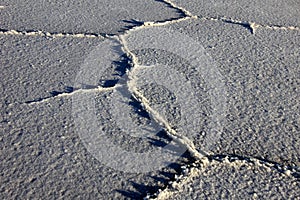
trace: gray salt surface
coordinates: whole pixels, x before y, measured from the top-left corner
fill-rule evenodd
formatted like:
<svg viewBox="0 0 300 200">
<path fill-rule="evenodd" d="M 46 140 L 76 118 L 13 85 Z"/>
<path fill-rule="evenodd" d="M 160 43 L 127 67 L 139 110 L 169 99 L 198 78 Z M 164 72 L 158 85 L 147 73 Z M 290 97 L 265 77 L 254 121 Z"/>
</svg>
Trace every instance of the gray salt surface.
<svg viewBox="0 0 300 200">
<path fill-rule="evenodd" d="M 288 199 L 292 198 L 296 199 L 300 198 L 299 191 L 300 183 L 295 178 L 291 178 L 273 171 L 268 171 L 268 169 L 251 165 L 245 163 L 233 164 L 215 162 L 200 170 L 199 174 L 190 181 L 184 185 L 180 192 L 176 192 L 168 199 L 174 199 L 178 200 L 182 199 Z"/>
<path fill-rule="evenodd" d="M 25 36 L 23 37 L 10 35 L 10 36 L 1 36 L 1 62 L 2 70 L 1 77 L 3 81 L 1 85 L 1 101 L 7 104 L 18 102 L 25 102 L 50 96 L 50 92 L 54 91 L 63 92 L 66 86 L 72 86 L 77 73 L 89 52 L 99 44 L 99 39 L 75 38 L 57 38 L 35 37 Z"/>
<path fill-rule="evenodd" d="M 194 86 L 194 90 L 199 92 L 200 106 L 203 113 L 199 115 L 199 121 L 197 128 L 198 134 L 179 132 L 194 138 L 194 142 L 199 149 L 209 150 L 215 153 L 224 154 L 235 154 L 258 157 L 277 162 L 299 165 L 300 161 L 299 124 L 299 88 L 300 72 L 299 65 L 300 61 L 299 52 L 300 40 L 298 31 L 284 31 L 258 30 L 255 35 L 241 26 L 212 21 L 196 20 L 191 20 L 167 26 L 167 27 L 185 34 L 194 39 L 198 43 L 202 44 L 215 62 L 224 80 L 226 87 L 227 112 L 224 121 L 222 122 L 223 128 L 220 139 L 216 139 L 215 143 L 207 149 L 200 133 L 209 131 L 206 126 L 209 119 L 206 114 L 211 113 L 204 80 L 200 73 L 190 75 L 189 79 L 202 84 L 203 88 Z M 139 50 L 137 54 L 142 64 L 161 63 L 180 72 L 184 71 L 188 62 L 177 56 L 171 55 L 161 50 Z M 127 39 L 133 50 L 144 40 L 138 37 L 139 31 L 131 34 Z M 192 109 L 189 114 L 194 115 Z"/>
<path fill-rule="evenodd" d="M 94 158 L 83 144 L 76 131 L 71 113 L 72 112 L 71 97 L 66 98 L 58 98 L 41 104 L 27 105 L 18 105 L 6 109 L 4 114 L 5 122 L 1 122 L 1 152 L 0 156 L 1 162 L 0 169 L 1 173 L 0 186 L 0 195 L 1 199 L 35 198 L 65 198 L 94 199 L 139 198 L 145 195 L 145 191 L 150 191 L 154 192 L 173 176 L 175 172 L 174 167 L 168 167 L 159 171 L 141 174 L 131 173 L 125 173 L 108 167 Z M 106 127 L 110 130 L 115 130 L 114 132 L 108 132 L 107 134 L 116 144 L 120 143 L 122 148 L 131 151 L 141 151 L 148 150 L 152 147 L 145 141 L 140 142 L 130 138 L 126 133 L 117 132 L 113 126 L 107 123 Z M 101 112 L 102 117 L 106 117 L 105 112 Z M 102 97 L 108 94 L 101 94 L 98 98 Z M 135 144 L 135 149 L 131 148 Z"/>
<path fill-rule="evenodd" d="M 1 79 L 1 138 L 1 164 L 0 195 L 1 199 L 30 198 L 47 198 L 52 197 L 106 199 L 125 198 L 139 198 L 149 191 L 156 190 L 157 186 L 162 186 L 175 172 L 172 166 L 159 171 L 142 174 L 126 173 L 107 167 L 97 160 L 87 151 L 74 127 L 74 120 L 72 116 L 72 97 L 52 98 L 51 92 L 69 92 L 66 88 L 73 87 L 75 76 L 88 55 L 102 40 L 96 39 L 52 38 L 20 36 L 1 36 L 1 64 L 2 68 Z M 114 124 L 110 124 L 105 121 L 108 129 L 114 131 L 106 133 L 113 139 L 115 144 L 120 144 L 123 149 L 130 151 L 146 151 L 154 147 L 147 141 L 141 141 L 128 137 L 126 133 L 122 133 L 114 128 Z M 102 109 L 99 119 L 110 117 L 101 106 L 107 102 L 104 94 L 99 93 L 96 106 Z M 24 102 L 39 101 L 44 98 L 51 98 L 42 103 L 25 104 Z M 103 76 L 99 75 L 99 79 Z"/>
<path fill-rule="evenodd" d="M 116 34 L 125 30 L 127 26 L 132 26 L 139 22 L 150 21 L 163 21 L 166 19 L 178 18 L 181 14 L 178 10 L 167 7 L 164 3 L 157 1 L 147 1 L 147 3 L 141 0 L 134 0 L 118 1 L 104 0 L 98 1 L 94 0 L 90 1 L 67 1 L 55 2 L 43 0 L 32 1 L 16 0 L 11 1 L 3 0 L 1 2 L 1 6 L 6 6 L 1 11 L 1 29 L 25 31 L 32 30 L 40 30 L 53 33 L 77 33 Z"/>
<path fill-rule="evenodd" d="M 140 64 L 150 65 L 154 63 L 160 70 L 157 75 L 179 79 L 184 87 L 195 89 L 197 105 L 190 102 L 185 105 L 179 89 L 153 83 L 148 71 L 139 71 L 136 83 L 139 90 L 178 133 L 186 136 L 192 140 L 198 150 L 202 149 L 214 154 L 234 154 L 247 157 L 257 157 L 283 165 L 293 166 L 299 169 L 300 161 L 300 118 L 299 114 L 300 56 L 300 30 L 274 30 L 266 28 L 258 28 L 254 34 L 246 27 L 236 24 L 210 20 L 190 19 L 161 27 L 179 32 L 201 44 L 214 62 L 224 82 L 226 89 L 226 112 L 222 114 L 222 130 L 219 138 L 207 146 L 206 141 L 212 111 L 211 102 L 208 93 L 210 89 L 200 71 L 195 72 L 186 59 L 160 49 L 136 49 L 142 43 L 137 36 L 140 31 L 132 32 L 125 38 L 130 48 L 139 59 Z M 51 198 L 78 199 L 140 199 L 148 193 L 152 194 L 168 184 L 180 167 L 190 161 L 184 156 L 172 165 L 159 170 L 147 173 L 126 173 L 108 167 L 89 152 L 78 134 L 72 114 L 72 96 L 52 97 L 60 93 L 70 93 L 74 89 L 76 76 L 87 57 L 97 46 L 107 39 L 99 38 L 46 37 L 42 36 L 6 35 L 0 33 L 0 54 L 1 77 L 0 94 L 0 199 L 47 199 Z M 1 0 L 0 5 L 1 31 L 10 30 L 26 31 L 37 30 L 53 33 L 76 33 L 117 34 L 144 21 L 162 21 L 180 17 L 182 13 L 160 1 L 78 1 L 74 2 L 26 1 L 17 0 L 11 1 Z M 274 169 L 269 170 L 248 164 L 233 166 L 226 163 L 215 162 L 202 169 L 201 173 L 183 187 L 183 192 L 176 193 L 170 199 L 227 198 L 237 199 L 244 198 L 299 198 L 299 178 L 285 175 Z M 173 1 L 193 14 L 207 18 L 216 18 L 223 17 L 270 26 L 299 26 L 299 1 L 268 1 L 263 3 L 259 1 L 246 2 L 240 1 L 223 2 L 219 1 Z M 108 137 L 117 145 L 128 151 L 137 152 L 150 151 L 168 142 L 168 138 L 153 136 L 147 139 L 134 137 L 119 129 L 108 105 L 111 101 L 112 93 L 103 91 L 96 94 L 95 115 L 105 128 Z M 100 86 L 103 80 L 113 80 L 116 66 L 112 63 L 103 74 L 96 74 Z M 139 125 L 144 125 L 149 122 L 139 115 L 134 107 L 130 113 L 131 121 Z M 189 111 L 189 105 L 194 106 L 199 105 L 196 112 Z M 192 123 L 181 121 L 184 117 L 193 118 Z M 151 32 L 155 27 L 141 29 Z M 192 136 L 188 130 L 194 130 Z M 179 73 L 172 77 L 174 71 Z"/>
<path fill-rule="evenodd" d="M 193 15 L 197 15 L 201 17 L 224 18 L 247 22 L 254 22 L 258 24 L 272 26 L 281 26 L 285 27 L 292 26 L 300 27 L 300 2 L 297 0 L 291 0 L 287 1 L 281 0 L 267 0 L 263 1 L 257 0 L 250 1 L 240 0 L 212 0 L 208 1 L 202 0 L 191 0 L 187 1 L 181 0 L 174 0 L 173 2 L 191 12 Z"/>
</svg>

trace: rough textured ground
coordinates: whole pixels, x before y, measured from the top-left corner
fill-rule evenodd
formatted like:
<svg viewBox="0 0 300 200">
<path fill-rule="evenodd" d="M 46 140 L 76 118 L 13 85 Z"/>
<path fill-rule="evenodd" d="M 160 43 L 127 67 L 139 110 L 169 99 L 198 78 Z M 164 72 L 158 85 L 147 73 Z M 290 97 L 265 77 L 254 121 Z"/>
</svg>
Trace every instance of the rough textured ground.
<svg viewBox="0 0 300 200">
<path fill-rule="evenodd" d="M 298 91 L 300 76 L 299 63 L 299 42 L 300 32 L 296 31 L 260 29 L 253 35 L 250 31 L 243 27 L 232 24 L 223 24 L 219 21 L 201 20 L 191 20 L 169 25 L 172 29 L 180 31 L 194 38 L 203 45 L 216 62 L 219 70 L 223 76 L 227 90 L 227 107 L 228 111 L 224 125 L 224 129 L 219 143 L 212 147 L 212 152 L 223 154 L 236 154 L 263 158 L 281 163 L 294 164 L 299 165 L 300 161 L 299 126 L 299 91 Z M 166 64 L 173 67 L 184 68 L 183 62 L 176 58 L 164 60 L 165 54 L 156 50 L 148 50 L 139 53 L 140 60 L 144 63 L 151 63 L 157 62 Z M 128 39 L 128 43 L 133 43 L 140 44 L 139 40 L 134 35 L 139 33 L 135 31 Z M 199 149 L 203 148 L 203 141 L 195 139 L 195 143 Z M 196 82 L 201 82 L 201 77 L 194 77 L 190 76 L 189 78 Z M 202 120 L 206 119 L 202 116 Z"/>
<path fill-rule="evenodd" d="M 158 199 L 165 199 L 163 198 L 172 199 L 282 199 L 299 198 L 299 181 L 296 179 L 277 172 L 259 162 L 252 162 L 241 160 L 229 161 L 227 158 L 222 160 L 215 160 L 211 161 L 207 164 L 192 168 L 189 172 L 190 177 L 184 181 L 184 184 L 174 182 L 173 185 L 174 189 L 168 189 L 160 193 Z"/>
<path fill-rule="evenodd" d="M 1 1 L 1 5 L 5 7 L 1 11 L 2 22 L 1 23 L 1 29 L 26 31 L 33 30 L 40 30 L 48 32 L 61 33 L 73 33 L 116 34 L 131 27 L 137 23 L 142 23 L 145 21 L 163 21 L 167 19 L 178 18 L 180 14 L 177 9 L 170 8 L 160 1 L 151 1 L 146 3 L 142 0 L 118 1 L 110 1 L 106 0 L 100 1 L 83 1 L 71 2 L 67 1 L 61 2 L 53 2 L 45 0 L 33 1 L 28 1 L 16 0 L 14 1 Z"/>
<path fill-rule="evenodd" d="M 250 2 L 244 1 L 239 1 L 233 0 L 225 1 L 217 0 L 205 1 L 201 0 L 200 2 L 196 0 L 187 1 L 181 0 L 175 0 L 173 2 L 189 11 L 193 14 L 203 17 L 214 18 L 227 18 L 233 19 L 237 21 L 252 22 L 266 26 L 279 26 L 286 27 L 290 26 L 295 27 L 299 27 L 300 19 L 299 13 L 300 9 L 300 2 L 296 0 L 285 1 L 281 0 L 274 1 L 270 0 L 263 1 L 255 0 Z"/>
<path fill-rule="evenodd" d="M 300 158 L 300 118 L 299 114 L 300 58 L 300 4 L 296 0 L 282 1 L 201 1 L 161 0 L 146 1 L 86 1 L 66 2 L 2 0 L 0 4 L 1 81 L 0 92 L 1 113 L 0 122 L 0 199 L 50 199 L 54 198 L 73 199 L 140 199 L 144 198 L 171 199 L 241 199 L 295 199 L 299 198 Z M 76 116 L 72 115 L 76 97 L 85 93 L 95 95 L 95 114 L 99 123 L 99 127 L 114 144 L 129 152 L 154 152 L 173 140 L 187 149 L 187 153 L 170 165 L 145 173 L 130 173 L 106 165 L 87 147 L 76 127 Z M 213 106 L 223 101 L 212 102 L 209 95 L 215 85 L 209 85 L 205 72 L 197 69 L 192 60 L 178 56 L 179 53 L 192 56 L 194 52 L 204 52 L 211 57 L 224 86 L 224 110 L 214 111 Z M 85 81 L 81 89 L 78 85 L 78 75 L 83 66 L 101 65 L 105 55 L 100 54 L 87 62 L 94 50 L 110 41 L 116 41 L 115 52 L 122 52 L 112 57 L 105 70 L 92 74 L 94 82 Z M 126 86 L 132 95 L 129 100 L 124 97 L 124 108 L 130 114 L 117 116 L 113 112 L 118 112 L 111 103 L 116 96 L 118 87 L 127 75 L 130 80 Z M 158 134 L 141 138 L 119 127 L 129 122 L 141 127 L 148 127 L 151 120 L 163 130 Z M 211 124 L 216 116 L 221 119 L 219 135 L 213 142 L 207 139 Z M 172 30 L 180 39 L 173 38 L 169 51 L 156 48 L 142 48 L 162 46 L 169 41 L 160 30 Z M 127 163 L 125 158 L 111 156 L 112 161 Z M 195 41 L 186 48 L 183 35 Z M 203 57 L 202 69 L 208 64 Z M 141 37 L 145 33 L 149 38 Z M 194 100 L 189 99 L 194 95 Z"/>
</svg>

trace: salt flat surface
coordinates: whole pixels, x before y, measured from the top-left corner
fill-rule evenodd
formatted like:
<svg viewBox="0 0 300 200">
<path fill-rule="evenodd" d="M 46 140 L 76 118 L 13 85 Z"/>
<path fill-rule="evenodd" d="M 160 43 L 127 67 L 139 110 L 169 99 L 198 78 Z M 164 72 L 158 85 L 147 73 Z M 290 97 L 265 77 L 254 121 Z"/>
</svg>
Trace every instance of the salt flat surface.
<svg viewBox="0 0 300 200">
<path fill-rule="evenodd" d="M 27 36 L 23 37 L 13 35 L 9 36 L 1 37 L 1 42 L 2 46 L 1 51 L 2 60 L 1 58 L 3 83 L 1 88 L 3 92 L 0 99 L 8 104 L 16 102 L 24 102 L 44 97 L 51 96 L 50 91 L 64 91 L 65 86 L 70 86 L 73 84 L 76 74 L 85 58 L 85 56 L 99 41 L 99 39 L 59 38 L 52 39 L 43 37 L 33 37 Z"/>
<path fill-rule="evenodd" d="M 182 7 L 188 10 L 193 14 L 205 17 L 219 18 L 226 17 L 240 21 L 253 22 L 260 24 L 274 26 L 294 26 L 299 27 L 300 23 L 300 2 L 296 0 L 292 0 L 288 1 L 280 0 L 275 1 L 271 0 L 262 1 L 256 0 L 250 2 L 246 1 L 228 0 L 230 1 L 214 0 L 209 1 L 201 0 L 202 1 L 193 0 L 189 1 L 179 0 L 172 1 Z"/>
<path fill-rule="evenodd" d="M 140 0 L 120 1 L 111 1 L 107 0 L 95 1 L 83 1 L 69 2 L 71 1 L 54 2 L 42 0 L 34 1 L 28 1 L 18 0 L 10 1 L 2 0 L 1 5 L 5 6 L 1 10 L 1 29 L 26 31 L 31 30 L 42 30 L 47 32 L 64 33 L 77 33 L 116 34 L 125 30 L 129 27 L 135 25 L 140 22 L 149 21 L 163 21 L 166 19 L 178 18 L 180 15 L 177 10 L 167 7 L 164 3 L 157 1 L 151 1 L 146 3 Z"/>
<path fill-rule="evenodd" d="M 164 194 L 164 196 L 170 195 L 168 199 L 245 199 L 280 199 L 299 198 L 298 189 L 299 191 L 299 181 L 296 179 L 287 177 L 283 174 L 279 174 L 266 167 L 256 165 L 245 162 L 237 161 L 231 162 L 213 161 L 207 166 L 200 169 L 195 169 L 193 172 L 193 177 L 181 186 L 178 186 L 178 190 L 173 192 L 169 191 Z M 164 198 L 162 194 L 160 198 Z"/>
<path fill-rule="evenodd" d="M 282 163 L 299 164 L 300 160 L 299 132 L 299 108 L 299 93 L 298 88 L 300 71 L 298 67 L 300 59 L 295 55 L 299 55 L 300 36 L 298 31 L 291 32 L 282 30 L 272 31 L 267 29 L 260 30 L 254 35 L 245 28 L 236 25 L 213 21 L 199 20 L 186 21 L 170 25 L 171 29 L 184 33 L 203 45 L 215 61 L 227 89 L 225 96 L 228 110 L 225 119 L 222 123 L 224 128 L 220 138 L 211 147 L 207 147 L 200 134 L 194 134 L 190 132 L 178 131 L 189 137 L 195 137 L 195 143 L 199 149 L 205 149 L 220 153 L 236 154 L 258 157 Z M 169 54 L 162 50 L 142 50 L 137 53 L 140 61 L 144 64 L 162 63 L 167 66 L 158 73 L 162 73 L 169 68 L 182 72 L 192 67 L 186 66 L 189 61 L 185 61 L 177 56 Z M 210 100 L 204 89 L 193 85 L 193 91 L 199 92 L 198 99 L 204 107 L 199 109 L 195 118 L 199 118 L 196 132 L 208 132 L 205 113 L 211 113 L 207 105 Z M 145 29 L 131 34 L 128 38 L 128 43 L 132 45 L 132 49 L 137 48 L 144 39 L 138 35 Z M 189 80 L 205 85 L 205 77 L 201 71 L 196 74 L 189 75 Z M 189 111 L 189 115 L 194 115 L 195 108 Z M 149 33 L 154 28 L 148 28 Z M 187 127 L 186 123 L 180 127 Z"/>
<path fill-rule="evenodd" d="M 0 100 L 1 106 L 0 131 L 0 199 L 58 198 L 99 199 L 197 199 L 201 198 L 216 199 L 224 198 L 239 199 L 299 198 L 300 157 L 299 134 L 300 119 L 299 112 L 300 59 L 299 3 L 295 1 L 240 2 L 202 1 L 121 1 L 78 1 L 74 2 L 22 1 L 15 0 L 0 2 L 0 53 L 1 73 Z"/>
</svg>

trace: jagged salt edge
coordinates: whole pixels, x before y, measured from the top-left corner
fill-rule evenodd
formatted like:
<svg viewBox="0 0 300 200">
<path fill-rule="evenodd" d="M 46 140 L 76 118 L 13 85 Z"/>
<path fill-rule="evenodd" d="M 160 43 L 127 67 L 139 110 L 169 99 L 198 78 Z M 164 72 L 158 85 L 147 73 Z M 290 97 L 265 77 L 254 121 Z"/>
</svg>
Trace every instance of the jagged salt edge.
<svg viewBox="0 0 300 200">
<path fill-rule="evenodd" d="M 158 200 L 162 200 L 169 199 L 173 194 L 181 192 L 182 187 L 187 184 L 185 183 L 191 182 L 193 178 L 199 175 L 204 169 L 210 165 L 222 163 L 224 164 L 228 164 L 235 167 L 246 165 L 250 170 L 252 166 L 262 167 L 269 172 L 275 169 L 275 164 L 262 161 L 258 159 L 254 158 L 249 158 L 249 161 L 246 160 L 246 158 L 236 158 L 236 160 L 231 161 L 229 160 L 230 156 L 226 156 L 220 160 L 215 159 L 209 160 L 208 157 L 204 157 L 200 160 L 196 160 L 195 162 L 191 164 L 186 166 L 182 166 L 182 169 L 184 169 L 180 175 L 178 176 L 175 175 L 175 181 L 170 181 L 166 188 L 162 190 L 158 190 L 155 194 L 149 194 L 143 199 L 147 200 L 151 199 Z M 282 176 L 291 176 L 292 172 L 295 172 L 295 170 L 290 170 L 286 169 L 281 172 Z"/>
<path fill-rule="evenodd" d="M 95 34 L 77 33 L 56 33 L 44 32 L 39 30 L 35 31 L 24 31 L 12 30 L 8 30 L 6 31 L 0 31 L 0 35 L 17 35 L 34 36 L 41 36 L 46 37 L 61 38 L 65 37 L 74 38 L 99 38 L 103 39 L 106 37 L 99 35 L 101 34 Z"/>
</svg>

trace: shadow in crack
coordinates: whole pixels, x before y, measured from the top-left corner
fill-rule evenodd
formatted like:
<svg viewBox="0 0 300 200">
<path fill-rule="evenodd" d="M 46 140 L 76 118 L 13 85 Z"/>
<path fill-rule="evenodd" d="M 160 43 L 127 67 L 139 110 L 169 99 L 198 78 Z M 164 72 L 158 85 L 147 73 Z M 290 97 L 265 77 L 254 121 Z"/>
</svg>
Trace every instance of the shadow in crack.
<svg viewBox="0 0 300 200">
<path fill-rule="evenodd" d="M 124 53 L 118 61 L 113 61 L 114 68 L 111 77 L 113 77 L 113 79 L 106 80 L 102 79 L 99 80 L 100 84 L 100 86 L 105 87 L 112 87 L 119 83 L 120 84 L 126 86 L 128 79 L 126 73 L 126 72 L 132 68 L 131 62 L 132 62 L 131 58 L 130 58 L 125 54 Z M 140 117 L 145 118 L 149 120 L 151 120 L 149 114 L 144 107 L 141 102 L 137 99 L 126 89 L 124 89 L 128 87 L 123 87 L 122 89 L 118 90 L 123 96 L 129 98 L 128 104 L 132 109 L 133 112 Z"/>
<path fill-rule="evenodd" d="M 65 86 L 63 91 L 51 91 L 50 93 L 53 97 L 59 95 L 60 94 L 67 93 L 71 93 L 76 89 L 70 86 Z"/>
<path fill-rule="evenodd" d="M 121 193 L 124 197 L 132 199 L 142 199 L 149 193 L 154 193 L 160 188 L 157 186 L 150 186 L 145 184 L 141 184 L 133 182 L 130 182 L 130 184 L 134 187 L 136 191 L 129 191 L 121 190 L 117 190 L 117 192 Z"/>
<path fill-rule="evenodd" d="M 172 182 L 176 180 L 175 175 L 181 174 L 182 172 L 182 166 L 185 166 L 194 162 L 194 159 L 188 154 L 190 153 L 185 153 L 179 158 L 177 163 L 173 163 L 161 170 L 158 174 L 154 176 L 150 174 L 146 175 L 147 176 L 152 180 L 148 183 L 144 183 L 130 182 L 134 189 L 134 191 L 118 190 L 116 191 L 122 194 L 125 198 L 136 199 L 142 199 L 148 195 L 152 198 L 158 190 L 162 190 L 166 188 L 170 181 Z"/>
<path fill-rule="evenodd" d="M 133 190 L 117 190 L 118 193 L 122 194 L 125 198 L 134 199 L 142 199 L 148 194 L 153 194 L 159 190 L 164 188 L 171 181 L 175 180 L 175 175 L 182 172 L 181 166 L 187 165 L 194 161 L 188 153 L 184 153 L 182 156 L 178 157 L 178 160 L 171 164 L 155 172 L 150 172 L 145 174 L 142 183 L 137 181 L 128 181 L 132 186 Z M 116 90 L 126 99 L 126 103 L 130 106 L 131 118 L 132 116 L 131 122 L 140 122 L 136 119 L 142 118 L 147 121 L 151 119 L 151 115 L 139 100 L 132 95 L 128 89 L 127 84 L 128 78 L 126 72 L 132 68 L 132 62 L 131 58 L 124 54 L 122 55 L 118 61 L 113 62 L 112 67 L 108 71 L 104 73 L 103 77 L 99 81 L 101 87 L 112 87 L 119 83 L 122 87 Z M 129 136 L 127 133 L 124 133 L 124 139 L 121 141 L 132 142 L 128 150 L 131 151 L 134 146 L 143 146 L 140 142 L 147 142 L 151 148 L 145 150 L 152 150 L 150 149 L 162 148 L 169 144 L 172 140 L 162 126 L 158 124 L 161 129 L 158 131 L 148 136 L 141 141 L 134 137 Z M 168 93 L 161 93 L 162 97 L 157 100 L 162 100 L 164 99 L 168 102 L 174 103 L 172 99 L 173 95 L 165 95 Z M 116 140 L 120 140 L 121 134 L 112 135 L 116 132 L 112 131 L 111 138 L 116 138 Z M 105 101 L 100 107 L 102 108 L 106 106 Z M 139 24 L 141 22 L 133 21 L 135 25 Z M 173 152 L 177 152 L 175 148 Z M 106 123 L 103 118 L 103 123 Z M 158 87 L 154 85 L 153 87 Z M 121 143 L 117 143 L 122 145 Z"/>
<path fill-rule="evenodd" d="M 23 102 L 26 104 L 28 104 L 35 103 L 44 101 L 45 100 L 52 99 L 50 98 L 56 97 L 62 94 L 66 94 L 71 93 L 80 88 L 76 88 L 69 86 L 65 86 L 63 90 L 61 91 L 54 90 L 54 91 L 49 92 L 50 96 L 42 97 L 28 101 Z"/>
<path fill-rule="evenodd" d="M 187 16 L 183 9 L 175 7 L 175 6 L 170 3 L 163 0 L 154 0 L 156 1 L 163 4 L 167 7 L 174 10 L 178 15 L 178 17 L 174 17 L 168 18 L 161 20 L 154 21 L 152 22 L 158 23 L 169 22 L 171 21 L 180 19 Z M 145 21 L 140 21 L 133 19 L 127 20 L 121 20 L 124 22 L 128 24 L 128 25 L 123 27 L 117 32 L 122 33 L 123 33 L 128 30 L 132 29 L 136 27 L 141 26 L 143 25 Z"/>
<path fill-rule="evenodd" d="M 123 54 L 120 59 L 121 60 L 115 61 L 113 63 L 115 66 L 115 71 L 117 73 L 112 75 L 117 75 L 121 77 L 126 74 L 126 71 L 131 69 L 132 67 L 132 59 L 130 58 L 125 54 Z"/>
<path fill-rule="evenodd" d="M 173 6 L 169 3 L 163 0 L 155 0 L 155 1 L 165 4 L 168 8 L 175 9 L 178 14 L 180 14 L 180 18 L 179 16 L 180 19 L 181 17 L 185 17 L 186 16 L 184 12 L 179 8 L 177 8 Z M 172 18 L 170 19 L 167 20 L 175 20 L 179 18 L 177 18 Z"/>
<path fill-rule="evenodd" d="M 252 33 L 250 34 L 254 34 L 254 31 L 250 24 L 246 22 L 237 22 L 227 19 L 221 19 L 223 22 L 231 24 L 239 25 L 247 29 Z"/>
<path fill-rule="evenodd" d="M 99 85 L 102 87 L 112 87 L 116 85 L 118 83 L 123 83 L 125 82 L 121 80 L 124 80 L 123 76 L 125 76 L 127 71 L 131 69 L 132 65 L 131 64 L 132 60 L 125 54 L 123 54 L 118 61 L 112 61 L 113 69 L 111 69 L 108 76 L 110 77 L 108 78 L 106 78 L 106 77 L 99 80 Z"/>
<path fill-rule="evenodd" d="M 142 25 L 145 23 L 142 21 L 140 21 L 132 19 L 130 20 L 121 20 L 124 22 L 128 24 L 128 25 L 121 28 L 122 29 L 117 32 L 121 33 L 124 33 L 126 31 Z"/>
<path fill-rule="evenodd" d="M 140 116 L 149 120 L 151 120 L 150 116 L 149 114 L 143 106 L 141 102 L 138 101 L 135 97 L 131 96 L 130 99 L 129 104 L 133 109 L 136 114 Z"/>
</svg>

